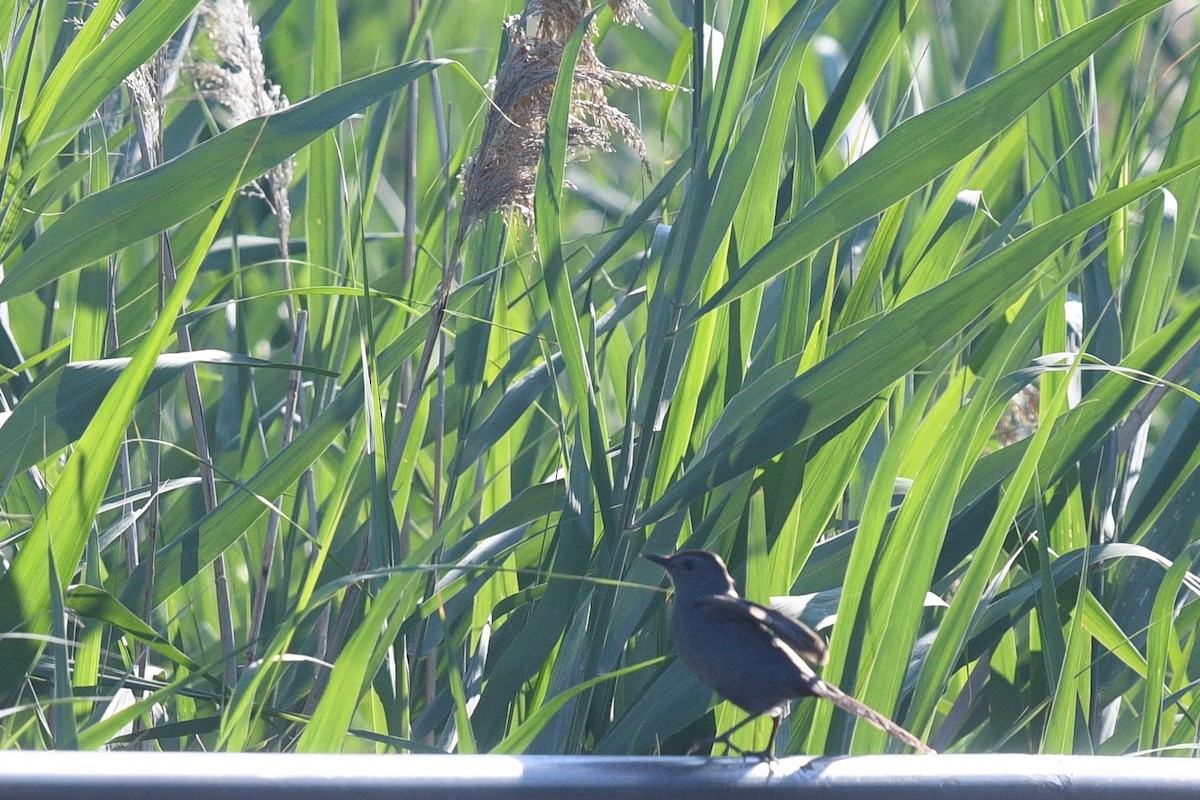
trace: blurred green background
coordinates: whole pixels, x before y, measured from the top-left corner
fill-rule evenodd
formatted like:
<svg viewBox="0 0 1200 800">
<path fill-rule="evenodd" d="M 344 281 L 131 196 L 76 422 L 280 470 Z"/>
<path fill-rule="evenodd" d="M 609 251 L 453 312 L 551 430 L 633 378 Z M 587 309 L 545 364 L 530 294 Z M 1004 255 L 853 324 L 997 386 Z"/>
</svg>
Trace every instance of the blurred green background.
<svg viewBox="0 0 1200 800">
<path fill-rule="evenodd" d="M 673 754 L 741 719 L 673 659 L 661 570 L 636 556 L 698 546 L 721 552 L 748 598 L 783 601 L 831 639 L 826 677 L 945 751 L 1193 755 L 1200 727 L 1197 650 L 1200 300 L 1194 230 L 1200 203 L 1198 16 L 1195 0 L 651 0 L 598 12 L 586 29 L 574 0 L 397 2 L 295 0 L 0 3 L 3 58 L 0 326 L 0 747 Z M 780 753 L 879 753 L 892 745 L 877 731 L 807 700 L 783 724 Z M 470 164 L 487 179 L 463 215 Z M 734 741 L 760 747 L 770 723 L 760 720 Z"/>
</svg>

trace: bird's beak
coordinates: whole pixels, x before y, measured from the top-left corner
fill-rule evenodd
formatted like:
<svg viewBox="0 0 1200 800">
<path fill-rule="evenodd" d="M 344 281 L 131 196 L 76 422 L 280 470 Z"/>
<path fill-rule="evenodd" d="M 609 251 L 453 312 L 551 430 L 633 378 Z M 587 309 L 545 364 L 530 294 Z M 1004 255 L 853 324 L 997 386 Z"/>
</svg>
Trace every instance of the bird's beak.
<svg viewBox="0 0 1200 800">
<path fill-rule="evenodd" d="M 667 570 L 669 562 L 669 557 L 658 555 L 658 554 L 643 552 L 640 556 L 655 563 Z"/>
</svg>

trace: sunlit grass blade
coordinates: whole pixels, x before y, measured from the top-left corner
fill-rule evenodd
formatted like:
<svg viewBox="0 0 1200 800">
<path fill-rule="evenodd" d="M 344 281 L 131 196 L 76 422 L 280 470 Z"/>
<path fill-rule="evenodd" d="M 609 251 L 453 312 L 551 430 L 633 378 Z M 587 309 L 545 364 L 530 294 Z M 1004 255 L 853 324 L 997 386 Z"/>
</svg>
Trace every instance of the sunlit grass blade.
<svg viewBox="0 0 1200 800">
<path fill-rule="evenodd" d="M 0 630 L 24 630 L 35 634 L 48 630 L 49 580 L 63 587 L 77 570 L 91 523 L 104 496 L 127 425 L 141 392 L 152 374 L 156 360 L 170 340 L 176 316 L 180 313 L 207 248 L 211 245 L 242 180 L 241 172 L 235 172 L 231 186 L 227 176 L 224 199 L 211 218 L 200 243 L 180 268 L 176 284 L 165 299 L 161 313 L 97 410 L 96 417 L 82 434 L 62 474 L 7 572 L 0 579 Z M 31 640 L 0 639 L 0 692 L 8 693 L 15 689 L 38 652 Z M 52 575 L 44 554 L 51 546 L 55 547 L 57 571 Z"/>
<path fill-rule="evenodd" d="M 1056 40 L 1015 67 L 945 103 L 900 124 L 869 151 L 838 175 L 712 298 L 708 299 L 696 314 L 703 314 L 733 299 L 793 265 L 825 243 L 920 188 L 1017 120 L 1029 105 L 1122 28 L 1164 4 L 1167 0 L 1134 0 Z"/>
<path fill-rule="evenodd" d="M 745 418 L 729 429 L 735 431 L 692 464 L 686 474 L 641 515 L 642 524 L 653 522 L 694 500 L 698 495 L 726 479 L 762 463 L 787 447 L 814 434 L 863 405 L 890 383 L 928 359 L 941 346 L 987 311 L 995 299 L 1021 286 L 1019 273 L 1028 281 L 1037 265 L 1060 247 L 1108 215 L 1173 178 L 1200 167 L 1200 159 L 1121 187 L 1059 217 L 1053 224 L 1044 225 L 883 316 L 837 352 L 772 395 L 761 399 Z M 921 329 L 924 337 L 916 341 L 903 332 Z"/>
<path fill-rule="evenodd" d="M 73 205 L 8 268 L 0 287 L 0 302 L 13 299 L 63 275 L 186 220 L 222 198 L 230 175 L 237 174 L 244 162 L 244 178 L 251 181 L 352 114 L 377 101 L 381 94 L 397 91 L 411 81 L 448 61 L 438 60 L 401 65 L 341 85 L 263 119 L 250 120 L 203 143 L 159 167 L 87 197 Z"/>
</svg>

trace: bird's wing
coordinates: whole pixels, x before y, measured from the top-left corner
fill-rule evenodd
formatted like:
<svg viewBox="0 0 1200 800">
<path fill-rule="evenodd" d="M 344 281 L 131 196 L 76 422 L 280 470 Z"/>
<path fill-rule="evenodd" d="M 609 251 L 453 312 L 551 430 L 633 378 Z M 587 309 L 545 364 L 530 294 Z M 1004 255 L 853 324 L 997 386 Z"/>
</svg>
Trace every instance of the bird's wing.
<svg viewBox="0 0 1200 800">
<path fill-rule="evenodd" d="M 809 663 L 818 666 L 824 665 L 827 658 L 827 648 L 824 639 L 807 625 L 786 615 L 751 601 L 731 595 L 709 595 L 697 601 L 705 609 L 718 616 L 751 620 L 764 626 L 774 635 Z"/>
</svg>

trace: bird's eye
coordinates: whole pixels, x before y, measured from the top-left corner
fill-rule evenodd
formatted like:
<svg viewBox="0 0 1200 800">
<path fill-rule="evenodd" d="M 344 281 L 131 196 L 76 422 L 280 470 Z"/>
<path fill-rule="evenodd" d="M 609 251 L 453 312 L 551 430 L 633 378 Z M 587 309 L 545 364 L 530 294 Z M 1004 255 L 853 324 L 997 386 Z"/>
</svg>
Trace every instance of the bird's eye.
<svg viewBox="0 0 1200 800">
<path fill-rule="evenodd" d="M 693 570 L 695 566 L 695 562 L 689 559 L 684 561 L 683 564 L 684 568 L 688 570 Z"/>
</svg>

